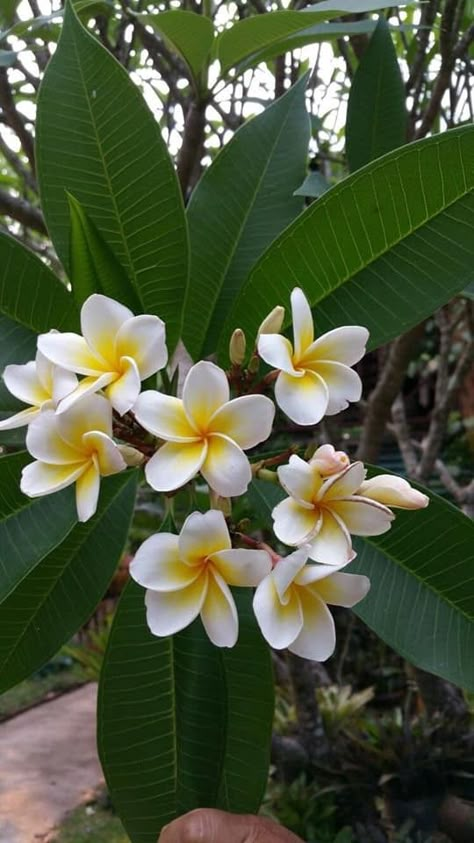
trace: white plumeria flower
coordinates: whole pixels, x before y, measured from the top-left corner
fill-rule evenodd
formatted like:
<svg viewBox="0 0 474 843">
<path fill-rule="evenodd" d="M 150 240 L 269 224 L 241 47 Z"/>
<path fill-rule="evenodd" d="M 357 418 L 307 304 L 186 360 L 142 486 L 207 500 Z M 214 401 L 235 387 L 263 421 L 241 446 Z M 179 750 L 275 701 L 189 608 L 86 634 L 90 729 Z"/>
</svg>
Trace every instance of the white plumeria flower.
<svg viewBox="0 0 474 843">
<path fill-rule="evenodd" d="M 42 408 L 56 408 L 59 401 L 72 392 L 77 386 L 78 381 L 74 374 L 50 362 L 38 350 L 35 360 L 20 365 L 12 364 L 6 367 L 3 374 L 3 379 L 8 390 L 17 398 L 30 406 L 0 423 L 0 430 L 13 429 L 30 424 L 39 414 Z"/>
<path fill-rule="evenodd" d="M 383 474 L 363 482 L 357 492 L 358 495 L 374 500 L 387 506 L 410 510 L 414 510 L 424 508 L 429 505 L 429 497 L 415 489 L 404 479 L 396 476 Z"/>
<path fill-rule="evenodd" d="M 121 415 L 130 410 L 139 395 L 141 382 L 163 368 L 167 361 L 164 324 L 159 317 L 151 315 L 135 315 L 126 307 L 105 295 L 93 294 L 84 303 L 81 310 L 81 328 L 83 336 L 73 333 L 41 334 L 38 340 L 38 348 L 50 360 L 68 370 L 85 376 L 75 391 L 61 402 L 57 412 L 64 412 L 78 400 L 86 395 L 103 389 L 115 410 Z"/>
<path fill-rule="evenodd" d="M 100 485 L 100 477 L 117 473 L 126 468 L 126 464 L 117 446 L 112 439 L 112 409 L 107 399 L 99 395 L 91 395 L 62 414 L 58 414 L 51 410 L 45 410 L 30 424 L 26 439 L 27 449 L 36 460 L 23 469 L 20 487 L 23 493 L 31 497 L 38 497 L 58 491 L 76 483 L 76 504 L 79 521 L 87 521 L 96 511 Z"/>
<path fill-rule="evenodd" d="M 374 500 L 358 494 L 366 473 L 362 462 L 356 462 L 341 471 L 326 478 L 322 477 L 316 465 L 306 462 L 294 454 L 287 465 L 278 468 L 278 476 L 281 484 L 290 496 L 278 504 L 272 512 L 275 535 L 286 544 L 296 546 L 309 543 L 309 558 L 330 565 L 346 564 L 356 555 L 352 548 L 351 534 L 363 536 L 379 535 L 387 531 L 394 516 L 388 507 Z"/>
<path fill-rule="evenodd" d="M 223 497 L 239 496 L 245 492 L 251 479 L 251 467 L 242 449 L 249 449 L 268 438 L 271 432 L 275 409 L 272 401 L 264 396 L 254 395 L 244 396 L 231 400 L 229 386 L 225 372 L 211 362 L 201 361 L 190 369 L 184 383 L 182 400 L 154 391 L 146 391 L 139 396 L 134 409 L 137 420 L 145 429 L 166 442 L 146 464 L 146 477 L 151 486 L 158 491 L 169 491 L 179 488 L 200 472 L 213 490 Z"/>
<path fill-rule="evenodd" d="M 294 347 L 286 337 L 279 334 L 261 334 L 258 340 L 258 353 L 263 360 L 280 371 L 275 384 L 275 397 L 278 405 L 291 420 L 301 425 L 312 425 L 318 423 L 324 415 L 333 415 L 346 408 L 349 402 L 359 401 L 363 387 L 359 377 L 350 367 L 360 360 L 365 352 L 365 346 L 369 335 L 366 327 L 348 326 L 337 328 L 314 340 L 314 326 L 310 307 L 302 290 L 296 287 L 291 294 Z"/>
<path fill-rule="evenodd" d="M 218 647 L 233 647 L 238 639 L 238 614 L 229 586 L 256 586 L 271 571 L 271 558 L 265 550 L 232 549 L 223 512 L 211 510 L 204 514 L 194 512 L 186 520 L 179 536 L 168 533 L 154 534 L 140 546 L 130 567 L 130 573 L 135 581 L 146 588 L 147 623 L 152 633 L 158 636 L 169 636 L 185 628 L 200 615 L 207 634 L 212 642 Z"/>
<path fill-rule="evenodd" d="M 322 662 L 330 657 L 335 647 L 335 628 L 333 619 L 326 604 L 350 608 L 364 598 L 371 584 L 366 576 L 340 573 L 333 567 L 326 565 L 307 564 L 309 548 L 303 547 L 284 558 L 280 559 L 272 571 L 258 586 L 255 593 L 253 605 L 256 618 L 264 637 L 274 649 L 287 648 L 298 656 Z"/>
</svg>

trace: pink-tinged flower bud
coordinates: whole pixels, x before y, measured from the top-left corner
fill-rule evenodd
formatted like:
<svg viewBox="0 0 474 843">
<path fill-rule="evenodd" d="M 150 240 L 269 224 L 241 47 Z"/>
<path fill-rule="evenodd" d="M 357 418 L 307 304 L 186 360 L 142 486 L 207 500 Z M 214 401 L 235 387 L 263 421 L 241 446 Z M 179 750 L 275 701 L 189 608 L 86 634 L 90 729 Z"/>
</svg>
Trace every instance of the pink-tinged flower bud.
<svg viewBox="0 0 474 843">
<path fill-rule="evenodd" d="M 310 465 L 316 468 L 321 476 L 330 476 L 343 470 L 348 466 L 350 461 L 348 455 L 342 451 L 335 451 L 334 447 L 328 443 L 319 447 L 314 454 L 310 461 Z"/>
<path fill-rule="evenodd" d="M 275 306 L 273 309 L 262 322 L 258 330 L 257 339 L 262 334 L 267 334 L 280 333 L 285 315 L 285 308 L 281 306 Z"/>
<path fill-rule="evenodd" d="M 242 329 L 238 328 L 234 330 L 229 343 L 229 357 L 232 364 L 239 366 L 244 362 L 246 350 L 246 338 Z"/>
<path fill-rule="evenodd" d="M 429 505 L 429 500 L 428 496 L 411 487 L 409 483 L 405 479 L 395 476 L 382 474 L 368 480 L 364 481 L 357 491 L 357 494 L 388 506 L 411 510 L 424 508 Z"/>
</svg>

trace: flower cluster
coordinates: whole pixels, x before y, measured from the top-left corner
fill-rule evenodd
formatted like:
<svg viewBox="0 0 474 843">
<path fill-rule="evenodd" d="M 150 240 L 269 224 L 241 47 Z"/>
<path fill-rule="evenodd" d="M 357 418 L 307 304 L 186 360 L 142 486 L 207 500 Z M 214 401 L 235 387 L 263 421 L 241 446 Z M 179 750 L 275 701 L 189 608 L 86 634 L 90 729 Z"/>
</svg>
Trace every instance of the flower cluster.
<svg viewBox="0 0 474 843">
<path fill-rule="evenodd" d="M 364 466 L 326 443 L 307 461 L 293 453 L 284 465 L 285 454 L 251 463 L 245 452 L 270 438 L 276 407 L 267 394 L 273 384 L 276 404 L 295 424 L 312 426 L 361 398 L 362 384 L 353 367 L 364 354 L 368 331 L 360 326 L 341 327 L 315 339 L 310 307 L 302 290 L 294 288 L 291 299 L 294 344 L 281 334 L 285 309 L 276 306 L 260 326 L 248 367 L 244 367 L 247 340 L 240 328 L 235 331 L 230 344 L 231 369 L 227 372 L 208 360 L 190 366 L 179 397 L 153 388 L 141 392 L 141 383 L 165 369 L 168 361 L 164 323 L 155 315 L 138 315 L 106 296 L 93 294 L 81 309 L 81 334 L 50 332 L 39 337 L 36 359 L 23 365 L 8 365 L 2 377 L 9 391 L 28 406 L 0 424 L 0 430 L 28 425 L 26 447 L 35 460 L 23 469 L 21 490 L 32 497 L 53 493 L 75 483 L 78 519 L 86 522 L 97 510 L 101 478 L 144 463 L 145 478 L 154 490 L 170 495 L 200 475 L 208 486 L 213 507 L 205 513 L 191 512 L 178 535 L 164 532 L 151 536 L 140 547 L 131 566 L 131 576 L 146 589 L 147 621 L 153 635 L 172 635 L 200 616 L 209 638 L 217 646 L 232 647 L 238 638 L 238 617 L 231 586 L 255 588 L 253 610 L 264 637 L 275 648 L 287 647 L 300 656 L 323 661 L 335 647 L 334 621 L 326 605 L 352 606 L 365 596 L 370 586 L 367 577 L 340 572 L 354 557 L 351 535 L 375 536 L 388 530 L 394 517 L 391 507 L 414 509 L 426 506 L 428 499 L 400 478 L 382 474 L 367 480 Z M 244 495 L 254 474 L 278 482 L 288 495 L 273 509 L 274 533 L 279 542 L 296 549 L 283 558 L 268 546 L 229 528 L 218 500 Z M 259 359 L 273 367 L 259 380 Z M 246 547 L 232 547 L 232 533 L 238 542 Z M 269 477 L 269 465 L 279 465 Z"/>
</svg>

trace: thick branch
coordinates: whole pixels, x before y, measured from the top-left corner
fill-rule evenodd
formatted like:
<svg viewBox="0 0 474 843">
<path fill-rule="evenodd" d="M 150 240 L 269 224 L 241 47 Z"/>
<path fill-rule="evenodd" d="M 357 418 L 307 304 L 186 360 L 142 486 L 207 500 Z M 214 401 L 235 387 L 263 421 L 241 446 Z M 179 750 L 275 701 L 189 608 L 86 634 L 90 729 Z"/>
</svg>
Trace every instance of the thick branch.
<svg viewBox="0 0 474 843">
<path fill-rule="evenodd" d="M 21 198 L 15 197 L 3 191 L 0 191 L 0 214 L 9 216 L 27 227 L 35 230 L 43 234 L 47 235 L 47 231 L 42 214 L 38 209 L 32 206 Z"/>
<path fill-rule="evenodd" d="M 192 182 L 192 177 L 196 166 L 201 156 L 204 139 L 206 121 L 205 116 L 207 101 L 196 102 L 194 101 L 190 104 L 186 118 L 183 139 L 181 148 L 179 152 L 177 164 L 177 172 L 183 195 L 186 199 L 188 189 Z"/>
</svg>

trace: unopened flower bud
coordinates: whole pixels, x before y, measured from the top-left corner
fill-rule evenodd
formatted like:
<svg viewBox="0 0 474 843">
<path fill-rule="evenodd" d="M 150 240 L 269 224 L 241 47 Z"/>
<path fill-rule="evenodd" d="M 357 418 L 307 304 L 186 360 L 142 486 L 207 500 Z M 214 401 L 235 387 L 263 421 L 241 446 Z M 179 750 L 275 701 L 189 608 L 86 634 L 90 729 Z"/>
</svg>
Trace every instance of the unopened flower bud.
<svg viewBox="0 0 474 843">
<path fill-rule="evenodd" d="M 123 445 L 121 444 L 117 446 L 125 462 L 128 467 L 136 467 L 141 466 L 144 460 L 144 456 L 141 452 L 134 448 L 128 445 Z"/>
<path fill-rule="evenodd" d="M 429 500 L 428 496 L 413 488 L 405 479 L 391 475 L 379 475 L 361 483 L 361 487 L 357 490 L 357 494 L 391 507 L 397 507 L 403 509 L 414 510 L 424 508 L 429 504 Z"/>
<path fill-rule="evenodd" d="M 247 368 L 249 373 L 253 375 L 257 374 L 259 370 L 260 364 L 260 360 L 257 354 L 253 354 L 250 360 Z"/>
<path fill-rule="evenodd" d="M 285 315 L 285 308 L 281 306 L 275 306 L 273 309 L 262 322 L 259 328 L 257 336 L 257 341 L 261 334 L 267 334 L 280 333 Z"/>
<path fill-rule="evenodd" d="M 322 476 L 329 476 L 338 473 L 347 467 L 350 462 L 348 455 L 342 451 L 335 451 L 334 447 L 328 443 L 319 447 L 315 452 L 310 461 L 311 466 L 314 466 Z"/>
<path fill-rule="evenodd" d="M 222 496 L 217 493 L 212 489 L 210 489 L 210 501 L 212 510 L 217 510 L 223 513 L 224 517 L 230 518 L 232 514 L 232 503 L 231 498 L 226 497 Z"/>
<path fill-rule="evenodd" d="M 245 359 L 246 345 L 246 338 L 242 329 L 236 327 L 231 337 L 229 344 L 229 356 L 231 363 L 237 366 L 241 366 Z"/>
</svg>

